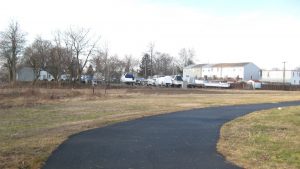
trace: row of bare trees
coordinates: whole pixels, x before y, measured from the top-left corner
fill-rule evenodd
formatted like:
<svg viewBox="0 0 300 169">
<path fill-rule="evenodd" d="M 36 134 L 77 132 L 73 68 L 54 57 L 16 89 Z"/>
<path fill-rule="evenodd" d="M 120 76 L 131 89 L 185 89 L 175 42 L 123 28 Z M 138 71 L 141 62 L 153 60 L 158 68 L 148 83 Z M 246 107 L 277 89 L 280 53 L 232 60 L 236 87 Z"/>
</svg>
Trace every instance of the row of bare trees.
<svg viewBox="0 0 300 169">
<path fill-rule="evenodd" d="M 148 51 L 144 53 L 140 62 L 139 66 L 139 70 L 138 74 L 141 76 L 146 77 L 156 75 L 169 75 L 182 74 L 183 68 L 189 65 L 194 64 L 193 60 L 195 55 L 195 50 L 191 49 L 182 48 L 178 54 L 178 57 L 176 58 L 167 53 L 163 53 L 158 51 L 155 51 L 155 44 L 150 42 Z"/>
<path fill-rule="evenodd" d="M 26 33 L 21 30 L 18 22 L 12 21 L 5 31 L 0 32 L 0 60 L 2 72 L 6 69 L 8 81 L 14 84 L 16 79 L 17 66 L 24 65 L 29 66 L 33 69 L 35 77 L 33 83 L 35 83 L 40 75 L 40 70 L 46 70 L 51 74 L 58 83 L 62 74 L 68 74 L 74 81 L 79 80 L 82 74 L 92 74 L 96 73 L 101 75 L 106 81 L 110 81 L 119 79 L 123 72 L 129 72 L 138 74 L 143 77 L 151 76 L 156 74 L 165 75 L 177 74 L 181 72 L 183 67 L 193 63 L 194 50 L 182 48 L 177 59 L 169 54 L 156 51 L 154 43 L 150 43 L 148 50 L 143 54 L 141 60 L 137 59 L 131 55 L 125 55 L 122 59 L 115 55 L 110 55 L 108 47 L 99 48 L 99 37 L 92 34 L 89 29 L 79 28 L 71 28 L 65 31 L 56 31 L 53 35 L 51 40 L 44 39 L 41 37 L 36 37 L 34 41 L 29 45 L 25 46 L 26 38 Z"/>
</svg>

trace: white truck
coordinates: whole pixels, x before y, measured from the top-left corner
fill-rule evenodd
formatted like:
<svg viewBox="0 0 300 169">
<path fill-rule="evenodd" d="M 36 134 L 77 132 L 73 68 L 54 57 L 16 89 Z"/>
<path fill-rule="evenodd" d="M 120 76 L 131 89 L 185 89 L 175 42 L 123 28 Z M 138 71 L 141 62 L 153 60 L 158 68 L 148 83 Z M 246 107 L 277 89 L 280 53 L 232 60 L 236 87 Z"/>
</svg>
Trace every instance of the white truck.
<svg viewBox="0 0 300 169">
<path fill-rule="evenodd" d="M 163 86 L 168 87 L 172 85 L 172 77 L 170 76 L 161 76 L 163 77 L 158 77 L 155 82 L 155 85 L 158 86 Z"/>
<path fill-rule="evenodd" d="M 127 73 L 126 73 L 122 75 L 120 80 L 122 83 L 129 84 L 133 85 L 135 83 L 135 79 L 133 74 Z"/>
<path fill-rule="evenodd" d="M 172 87 L 182 87 L 183 83 L 183 80 L 181 76 L 179 75 L 175 75 L 174 77 L 173 75 L 172 82 Z"/>
<path fill-rule="evenodd" d="M 155 86 L 156 78 L 148 77 L 147 82 L 147 86 Z"/>
</svg>

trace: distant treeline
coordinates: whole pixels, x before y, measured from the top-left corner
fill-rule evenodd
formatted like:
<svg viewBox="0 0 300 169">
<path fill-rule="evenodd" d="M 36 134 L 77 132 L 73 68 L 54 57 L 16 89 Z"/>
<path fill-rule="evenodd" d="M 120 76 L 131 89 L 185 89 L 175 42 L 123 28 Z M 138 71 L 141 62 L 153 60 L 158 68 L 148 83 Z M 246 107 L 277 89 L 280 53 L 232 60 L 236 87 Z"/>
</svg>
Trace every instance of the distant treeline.
<svg viewBox="0 0 300 169">
<path fill-rule="evenodd" d="M 12 84 L 16 83 L 16 73 L 18 68 L 24 66 L 28 66 L 33 68 L 35 76 L 34 85 L 39 76 L 40 70 L 45 70 L 53 75 L 54 79 L 58 82 L 62 74 L 67 74 L 75 81 L 79 81 L 82 74 L 92 75 L 95 73 L 101 74 L 107 83 L 114 79 L 119 79 L 124 72 L 129 72 L 137 74 L 141 77 L 146 77 L 158 74 L 163 75 L 179 74 L 185 66 L 192 64 L 196 52 L 192 49 L 183 48 L 179 50 L 178 56 L 172 56 L 169 54 L 155 50 L 155 44 L 150 42 L 146 51 L 141 51 L 141 56 L 126 55 L 121 58 L 116 55 L 112 55 L 109 51 L 108 46 L 100 47 L 101 40 L 98 36 L 91 33 L 90 29 L 82 28 L 77 28 L 71 27 L 67 30 L 62 31 L 60 30 L 54 31 L 52 39 L 44 39 L 39 36 L 30 44 L 26 44 L 26 33 L 21 28 L 17 21 L 11 21 L 6 30 L 0 31 L 0 62 L 1 66 L 0 77 L 0 81 L 6 81 Z"/>
</svg>

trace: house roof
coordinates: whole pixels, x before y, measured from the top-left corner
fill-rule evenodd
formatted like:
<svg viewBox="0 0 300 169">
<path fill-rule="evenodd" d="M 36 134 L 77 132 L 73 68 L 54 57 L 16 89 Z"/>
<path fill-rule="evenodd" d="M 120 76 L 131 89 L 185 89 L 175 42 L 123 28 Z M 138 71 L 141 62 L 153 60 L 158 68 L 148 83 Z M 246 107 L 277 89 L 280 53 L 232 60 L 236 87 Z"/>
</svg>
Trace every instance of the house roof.
<svg viewBox="0 0 300 169">
<path fill-rule="evenodd" d="M 193 67 L 198 68 L 199 68 L 204 66 L 208 64 L 198 64 Z"/>
<path fill-rule="evenodd" d="M 192 65 L 187 66 L 184 68 L 200 68 L 208 64 L 194 64 Z"/>
<path fill-rule="evenodd" d="M 187 68 L 185 69 L 197 68 L 206 67 L 210 68 L 215 67 L 244 67 L 246 65 L 252 63 L 250 62 L 242 62 L 238 63 L 224 63 L 208 64 L 198 64 L 190 65 L 184 68 Z"/>
<path fill-rule="evenodd" d="M 264 69 L 261 71 L 266 72 L 279 72 L 282 71 L 280 72 L 285 71 L 283 70 L 264 70 Z M 285 70 L 287 72 L 288 71 L 296 72 L 300 72 L 300 70 Z"/>
<path fill-rule="evenodd" d="M 251 62 L 243 62 L 239 63 L 221 63 L 215 64 L 211 67 L 239 67 L 244 66 L 250 63 Z"/>
<path fill-rule="evenodd" d="M 247 82 L 256 82 L 260 83 L 262 81 L 256 80 L 250 80 Z"/>
</svg>

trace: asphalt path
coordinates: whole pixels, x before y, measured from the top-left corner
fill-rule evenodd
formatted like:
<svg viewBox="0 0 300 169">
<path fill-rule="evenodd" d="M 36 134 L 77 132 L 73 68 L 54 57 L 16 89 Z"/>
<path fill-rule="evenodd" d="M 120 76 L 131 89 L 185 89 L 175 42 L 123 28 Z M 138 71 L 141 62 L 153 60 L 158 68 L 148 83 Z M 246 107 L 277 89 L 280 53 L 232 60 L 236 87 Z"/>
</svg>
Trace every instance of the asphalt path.
<svg viewBox="0 0 300 169">
<path fill-rule="evenodd" d="M 56 149 L 46 162 L 43 168 L 46 169 L 234 169 L 238 167 L 226 161 L 216 150 L 216 146 L 219 136 L 220 128 L 224 123 L 233 119 L 251 112 L 266 109 L 296 105 L 300 105 L 300 101 L 293 102 L 262 104 L 216 107 L 198 109 L 154 116 L 116 124 L 101 128 L 94 129 L 73 135 Z"/>
</svg>

